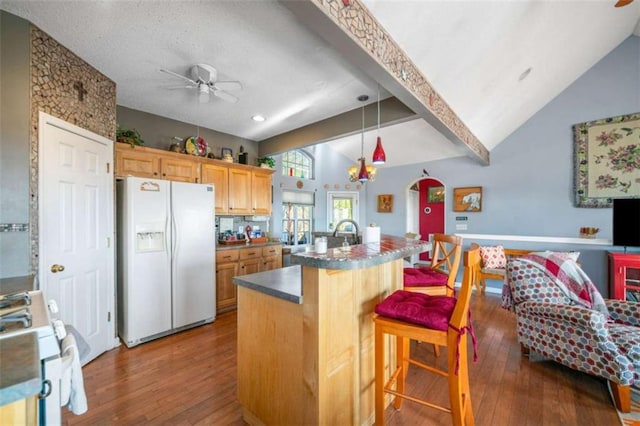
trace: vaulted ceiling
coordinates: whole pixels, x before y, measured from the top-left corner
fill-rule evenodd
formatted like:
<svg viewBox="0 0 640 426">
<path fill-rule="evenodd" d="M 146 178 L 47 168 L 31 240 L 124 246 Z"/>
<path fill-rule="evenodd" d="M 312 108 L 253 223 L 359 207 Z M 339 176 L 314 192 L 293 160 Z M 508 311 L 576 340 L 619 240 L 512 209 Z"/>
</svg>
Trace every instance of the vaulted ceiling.
<svg viewBox="0 0 640 426">
<path fill-rule="evenodd" d="M 262 142 L 299 128 L 361 107 L 358 95 L 369 94 L 369 104 L 376 102 L 379 81 L 383 99 L 392 96 L 406 100 L 407 92 L 399 84 L 387 84 L 393 76 L 383 76 L 345 52 L 339 40 L 325 34 L 342 30 L 338 26 L 317 31 L 318 23 L 301 14 L 286 1 L 179 1 L 153 0 L 31 1 L 1 0 L 0 8 L 31 21 L 117 83 L 117 104 Z M 458 1 L 361 0 L 366 7 L 460 119 L 489 151 L 630 35 L 640 35 L 640 0 L 618 9 L 612 0 L 480 0 Z M 386 125 L 379 131 L 386 143 L 388 167 L 462 155 L 469 151 L 420 117 Z M 198 103 L 197 90 L 172 88 L 185 85 L 181 79 L 159 71 L 163 68 L 188 77 L 190 66 L 200 63 L 210 64 L 218 70 L 220 80 L 240 80 L 243 90 L 231 92 L 239 99 L 235 104 L 212 95 L 208 103 Z M 354 159 L 360 156 L 360 133 L 356 130 L 326 138 L 333 148 Z M 374 127 L 364 135 L 368 150 L 372 150 L 377 131 Z M 343 7 L 358 0 L 336 1 L 334 7 Z M 263 123 L 250 120 L 256 113 L 267 118 Z"/>
</svg>

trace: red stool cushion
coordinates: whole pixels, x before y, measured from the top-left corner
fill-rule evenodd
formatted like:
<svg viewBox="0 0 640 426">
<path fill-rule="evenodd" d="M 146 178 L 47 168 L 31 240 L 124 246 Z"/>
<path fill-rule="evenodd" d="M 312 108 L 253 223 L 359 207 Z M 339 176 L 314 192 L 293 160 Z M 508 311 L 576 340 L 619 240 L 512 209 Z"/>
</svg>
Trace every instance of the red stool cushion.
<svg viewBox="0 0 640 426">
<path fill-rule="evenodd" d="M 445 296 L 432 296 L 420 293 L 401 290 L 397 290 L 381 302 L 375 306 L 375 312 L 379 315 L 421 325 L 433 330 L 447 331 L 449 322 L 455 306 L 456 298 Z"/>
<path fill-rule="evenodd" d="M 448 277 L 445 275 L 428 268 L 404 268 L 404 272 L 403 274 L 405 287 L 416 287 L 439 286 L 445 286 L 447 283 Z"/>
</svg>

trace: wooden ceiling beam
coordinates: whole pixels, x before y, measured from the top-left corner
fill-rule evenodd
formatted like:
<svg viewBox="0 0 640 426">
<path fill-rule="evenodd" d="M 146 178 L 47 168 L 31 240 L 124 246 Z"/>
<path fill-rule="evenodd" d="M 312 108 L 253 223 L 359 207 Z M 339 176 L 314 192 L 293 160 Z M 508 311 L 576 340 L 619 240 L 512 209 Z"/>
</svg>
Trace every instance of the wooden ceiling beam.
<svg viewBox="0 0 640 426">
<path fill-rule="evenodd" d="M 468 155 L 482 164 L 488 165 L 490 160 L 489 152 L 432 86 L 418 68 L 391 37 L 360 0 L 351 0 L 346 4 L 340 0 L 280 0 L 301 22 L 324 39 L 354 65 L 358 67 L 448 139 L 464 147 Z"/>
</svg>

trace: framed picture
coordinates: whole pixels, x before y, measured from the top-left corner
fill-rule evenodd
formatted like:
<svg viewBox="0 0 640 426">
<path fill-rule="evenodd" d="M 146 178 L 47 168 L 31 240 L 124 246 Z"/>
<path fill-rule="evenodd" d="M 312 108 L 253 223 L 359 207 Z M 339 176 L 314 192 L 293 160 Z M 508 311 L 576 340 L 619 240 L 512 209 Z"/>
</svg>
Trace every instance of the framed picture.
<svg viewBox="0 0 640 426">
<path fill-rule="evenodd" d="M 427 199 L 429 203 L 443 203 L 444 201 L 445 195 L 445 191 L 443 186 L 435 186 L 431 187 L 428 187 L 428 195 Z"/>
<path fill-rule="evenodd" d="M 230 148 L 223 147 L 222 149 L 221 147 L 221 157 L 223 160 L 226 156 L 227 158 L 229 157 L 233 158 L 233 150 Z"/>
<path fill-rule="evenodd" d="M 637 113 L 601 119 L 573 125 L 574 141 L 574 179 L 575 201 L 576 207 L 590 207 L 595 208 L 612 207 L 612 199 L 617 198 L 629 198 L 640 197 L 640 112 Z"/>
<path fill-rule="evenodd" d="M 453 193 L 453 211 L 458 212 L 480 212 L 482 209 L 482 187 L 472 187 L 454 188 Z"/>
<path fill-rule="evenodd" d="M 391 213 L 393 209 L 393 195 L 391 194 L 382 194 L 378 196 L 377 212 L 387 213 Z"/>
</svg>

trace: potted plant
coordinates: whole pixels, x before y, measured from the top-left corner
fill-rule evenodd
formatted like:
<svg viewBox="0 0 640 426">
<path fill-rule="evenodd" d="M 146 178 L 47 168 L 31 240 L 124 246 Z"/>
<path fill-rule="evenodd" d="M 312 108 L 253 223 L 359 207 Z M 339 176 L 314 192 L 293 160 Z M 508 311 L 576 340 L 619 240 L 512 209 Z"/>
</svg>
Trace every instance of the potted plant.
<svg viewBox="0 0 640 426">
<path fill-rule="evenodd" d="M 262 157 L 257 160 L 259 166 L 265 168 L 272 168 L 272 170 L 275 166 L 275 160 L 271 157 Z"/>
<path fill-rule="evenodd" d="M 118 124 L 116 136 L 116 141 L 122 143 L 126 143 L 130 144 L 132 148 L 138 146 L 145 144 L 141 137 L 138 131 L 134 129 L 130 130 L 124 129 Z"/>
</svg>

